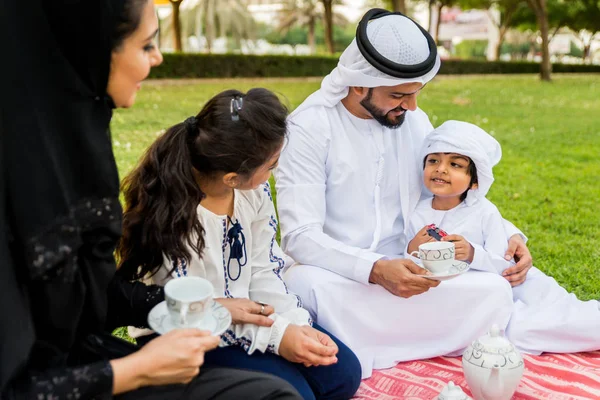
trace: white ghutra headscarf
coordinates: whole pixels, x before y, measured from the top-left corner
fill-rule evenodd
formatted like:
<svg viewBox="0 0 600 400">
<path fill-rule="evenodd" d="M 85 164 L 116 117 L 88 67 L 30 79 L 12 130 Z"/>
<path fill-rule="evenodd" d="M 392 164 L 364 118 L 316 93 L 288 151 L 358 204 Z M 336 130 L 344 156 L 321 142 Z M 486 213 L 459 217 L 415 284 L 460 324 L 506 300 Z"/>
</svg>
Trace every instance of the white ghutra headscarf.
<svg viewBox="0 0 600 400">
<path fill-rule="evenodd" d="M 368 87 L 395 86 L 400 84 L 417 82 L 425 84 L 435 77 L 441 65 L 440 56 L 436 54 L 434 67 L 422 75 L 411 78 L 398 78 L 381 71 L 369 62 L 360 50 L 355 38 L 342 54 L 336 67 L 323 79 L 320 90 L 312 94 L 296 109 L 292 115 L 311 106 L 320 105 L 332 107 L 347 96 L 349 87 Z M 427 33 L 409 18 L 398 13 L 392 13 L 366 22 L 364 18 L 368 18 L 370 11 L 363 18 L 363 23 L 367 23 L 366 34 L 368 41 L 379 54 L 391 62 L 408 66 L 418 65 L 428 59 L 430 55 L 430 51 Z"/>
<path fill-rule="evenodd" d="M 477 170 L 478 186 L 476 189 L 470 189 L 467 196 L 467 201 L 472 201 L 476 198 L 486 196 L 494 180 L 492 169 L 500 160 L 502 155 L 501 147 L 497 140 L 479 127 L 473 124 L 465 122 L 451 120 L 445 122 L 426 136 L 421 154 L 423 161 L 428 154 L 437 153 L 456 153 L 469 157 L 475 165 Z"/>
</svg>

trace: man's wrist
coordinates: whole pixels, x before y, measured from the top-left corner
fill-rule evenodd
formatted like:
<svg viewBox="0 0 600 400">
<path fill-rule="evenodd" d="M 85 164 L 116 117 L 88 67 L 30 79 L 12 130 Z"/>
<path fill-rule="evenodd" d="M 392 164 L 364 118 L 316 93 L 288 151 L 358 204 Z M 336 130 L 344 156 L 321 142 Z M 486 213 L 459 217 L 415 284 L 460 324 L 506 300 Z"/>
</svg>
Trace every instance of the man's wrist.
<svg viewBox="0 0 600 400">
<path fill-rule="evenodd" d="M 385 259 L 379 259 L 374 263 L 369 276 L 369 283 L 379 284 L 379 278 L 381 273 L 381 269 L 382 269 L 387 260 Z"/>
</svg>

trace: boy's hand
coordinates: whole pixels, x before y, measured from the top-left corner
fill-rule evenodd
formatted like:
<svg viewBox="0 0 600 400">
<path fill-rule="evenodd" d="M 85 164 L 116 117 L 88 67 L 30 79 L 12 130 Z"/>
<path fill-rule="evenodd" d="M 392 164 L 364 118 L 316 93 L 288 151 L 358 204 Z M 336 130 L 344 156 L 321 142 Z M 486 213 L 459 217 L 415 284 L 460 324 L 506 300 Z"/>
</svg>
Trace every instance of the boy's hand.
<svg viewBox="0 0 600 400">
<path fill-rule="evenodd" d="M 455 260 L 465 261 L 470 263 L 473 261 L 474 253 L 474 249 L 472 245 L 463 237 L 459 235 L 449 235 L 442 238 L 442 241 L 447 241 L 454 242 L 455 246 Z"/>
<path fill-rule="evenodd" d="M 437 241 L 427 233 L 428 225 L 422 228 L 409 243 L 407 252 L 409 254 L 414 251 L 418 251 L 418 246 L 424 243 Z"/>
</svg>

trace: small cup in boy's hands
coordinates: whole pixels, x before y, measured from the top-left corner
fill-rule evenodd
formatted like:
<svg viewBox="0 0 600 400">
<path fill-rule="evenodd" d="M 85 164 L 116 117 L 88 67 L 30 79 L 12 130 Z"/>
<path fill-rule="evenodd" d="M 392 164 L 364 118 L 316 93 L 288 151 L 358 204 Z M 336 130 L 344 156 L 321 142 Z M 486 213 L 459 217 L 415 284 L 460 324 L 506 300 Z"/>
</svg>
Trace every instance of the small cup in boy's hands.
<svg viewBox="0 0 600 400">
<path fill-rule="evenodd" d="M 474 253 L 474 248 L 463 236 L 459 235 L 454 235 L 450 234 L 450 235 L 445 236 L 440 240 L 454 242 L 455 246 L 455 260 L 465 261 L 470 263 L 473 261 Z"/>
</svg>

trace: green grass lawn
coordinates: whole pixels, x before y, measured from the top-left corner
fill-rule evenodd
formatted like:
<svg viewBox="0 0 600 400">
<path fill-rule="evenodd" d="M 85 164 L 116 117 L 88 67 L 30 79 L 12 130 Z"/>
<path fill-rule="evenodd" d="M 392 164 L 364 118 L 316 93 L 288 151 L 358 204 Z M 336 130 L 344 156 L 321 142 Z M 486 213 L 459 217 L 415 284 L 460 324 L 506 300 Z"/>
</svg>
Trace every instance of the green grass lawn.
<svg viewBox="0 0 600 400">
<path fill-rule="evenodd" d="M 496 181 L 489 196 L 506 218 L 519 227 L 529 238 L 529 245 L 536 266 L 556 278 L 560 283 L 583 299 L 600 299 L 600 223 L 598 203 L 600 192 L 600 75 L 554 75 L 554 83 L 542 84 L 535 75 L 519 76 L 484 76 L 438 77 L 420 94 L 419 103 L 436 127 L 448 119 L 465 120 L 479 125 L 498 139 L 503 147 L 503 159 L 495 169 Z M 244 91 L 254 87 L 265 87 L 281 94 L 291 110 L 319 87 L 320 79 L 223 80 L 214 81 L 157 81 L 145 83 L 134 108 L 116 111 L 112 125 L 114 146 L 121 176 L 131 170 L 144 150 L 165 128 L 195 114 L 208 99 L 224 89 L 235 88 Z"/>
</svg>

